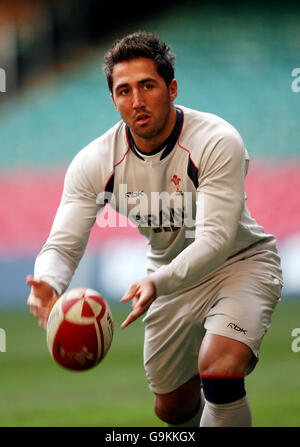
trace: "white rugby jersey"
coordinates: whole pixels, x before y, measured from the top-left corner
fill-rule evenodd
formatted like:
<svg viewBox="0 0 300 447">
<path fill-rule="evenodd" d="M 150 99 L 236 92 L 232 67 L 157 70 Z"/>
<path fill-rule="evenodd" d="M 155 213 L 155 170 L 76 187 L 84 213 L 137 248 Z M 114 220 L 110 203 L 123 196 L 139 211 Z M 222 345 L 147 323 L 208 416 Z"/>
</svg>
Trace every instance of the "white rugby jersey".
<svg viewBox="0 0 300 447">
<path fill-rule="evenodd" d="M 56 289 L 59 295 L 65 291 L 84 252 L 91 228 L 98 214 L 108 201 L 119 212 L 137 224 L 140 232 L 147 238 L 149 246 L 147 265 L 147 271 L 155 283 L 157 296 L 170 294 L 194 287 L 225 264 L 250 255 L 258 251 L 264 251 L 271 262 L 280 268 L 280 261 L 277 254 L 275 238 L 265 232 L 250 215 L 245 204 L 244 179 L 247 172 L 249 157 L 242 140 L 236 129 L 219 117 L 212 114 L 197 111 L 180 106 L 176 107 L 177 121 L 172 133 L 162 146 L 149 155 L 144 154 L 136 148 L 129 128 L 121 121 L 78 153 L 67 170 L 62 198 L 50 234 L 35 263 L 35 276 L 46 281 Z"/>
</svg>

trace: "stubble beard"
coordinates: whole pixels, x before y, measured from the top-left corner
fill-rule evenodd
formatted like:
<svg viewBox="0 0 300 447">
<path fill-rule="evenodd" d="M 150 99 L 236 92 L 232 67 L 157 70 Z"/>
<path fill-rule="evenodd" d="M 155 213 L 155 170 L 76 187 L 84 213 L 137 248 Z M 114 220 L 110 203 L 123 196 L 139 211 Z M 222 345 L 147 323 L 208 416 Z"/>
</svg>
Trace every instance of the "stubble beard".
<svg viewBox="0 0 300 447">
<path fill-rule="evenodd" d="M 171 102 L 168 97 L 167 104 L 167 109 L 162 121 L 158 122 L 156 126 L 154 122 L 154 128 L 147 129 L 146 127 L 143 131 L 143 129 L 130 129 L 139 137 L 148 140 L 152 139 L 159 135 L 165 128 L 167 124 L 168 120 L 170 116 L 171 104 Z"/>
</svg>

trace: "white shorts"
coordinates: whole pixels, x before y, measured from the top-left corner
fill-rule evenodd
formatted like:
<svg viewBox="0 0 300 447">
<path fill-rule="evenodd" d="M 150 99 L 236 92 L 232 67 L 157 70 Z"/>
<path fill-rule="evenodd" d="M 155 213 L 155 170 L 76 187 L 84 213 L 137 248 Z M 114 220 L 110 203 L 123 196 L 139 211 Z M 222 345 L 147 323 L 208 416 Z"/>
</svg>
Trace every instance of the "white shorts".
<svg viewBox="0 0 300 447">
<path fill-rule="evenodd" d="M 152 304 L 143 320 L 145 324 L 144 359 L 144 366 L 150 389 L 153 393 L 162 394 L 173 391 L 199 373 L 198 366 L 198 355 L 202 339 L 206 332 L 228 337 L 240 341 L 249 346 L 254 355 L 246 371 L 248 375 L 254 368 L 258 360 L 258 351 L 264 335 L 271 324 L 272 314 L 281 294 L 282 284 L 280 268 L 265 262 L 262 254 L 245 259 L 240 260 L 219 270 L 207 280 L 196 287 L 180 295 L 159 296 Z"/>
</svg>

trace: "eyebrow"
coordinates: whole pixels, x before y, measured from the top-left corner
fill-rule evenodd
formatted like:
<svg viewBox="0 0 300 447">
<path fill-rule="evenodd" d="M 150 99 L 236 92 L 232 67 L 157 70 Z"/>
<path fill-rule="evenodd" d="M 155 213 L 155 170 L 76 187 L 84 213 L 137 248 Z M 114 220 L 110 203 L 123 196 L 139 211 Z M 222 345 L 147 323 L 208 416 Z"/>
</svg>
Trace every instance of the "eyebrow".
<svg viewBox="0 0 300 447">
<path fill-rule="evenodd" d="M 140 85 L 144 84 L 148 82 L 152 82 L 157 83 L 157 80 L 154 78 L 149 77 L 149 78 L 142 79 L 141 81 L 138 81 L 138 85 Z M 118 85 L 117 85 L 115 90 L 116 92 L 121 89 L 124 88 L 128 87 L 130 85 L 127 83 L 123 83 Z"/>
</svg>

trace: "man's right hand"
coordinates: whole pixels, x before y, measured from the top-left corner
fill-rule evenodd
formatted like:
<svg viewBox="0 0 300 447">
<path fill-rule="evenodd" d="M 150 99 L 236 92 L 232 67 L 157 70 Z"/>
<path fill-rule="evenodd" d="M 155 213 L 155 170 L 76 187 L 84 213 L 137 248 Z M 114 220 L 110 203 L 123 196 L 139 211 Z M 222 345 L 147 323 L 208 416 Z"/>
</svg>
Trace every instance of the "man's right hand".
<svg viewBox="0 0 300 447">
<path fill-rule="evenodd" d="M 35 280 L 32 275 L 28 275 L 26 279 L 27 284 L 32 287 L 29 295 L 27 303 L 30 309 L 30 311 L 38 320 L 39 325 L 45 329 L 46 329 L 47 321 L 52 308 L 57 300 L 58 299 L 58 295 L 54 288 L 44 281 L 40 280 Z"/>
</svg>

